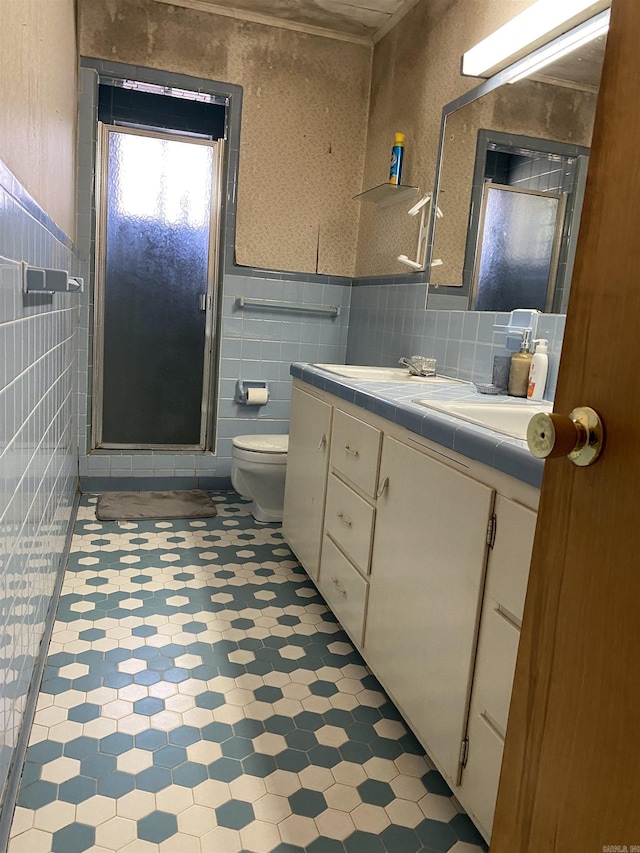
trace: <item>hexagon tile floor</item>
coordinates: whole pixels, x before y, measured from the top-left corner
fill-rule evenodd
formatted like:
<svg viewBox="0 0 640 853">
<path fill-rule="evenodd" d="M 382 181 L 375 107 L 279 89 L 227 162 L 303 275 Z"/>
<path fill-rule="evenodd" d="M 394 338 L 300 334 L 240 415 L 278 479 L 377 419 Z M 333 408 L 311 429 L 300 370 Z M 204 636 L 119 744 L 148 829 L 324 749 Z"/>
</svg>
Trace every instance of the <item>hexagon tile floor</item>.
<svg viewBox="0 0 640 853">
<path fill-rule="evenodd" d="M 217 519 L 102 523 L 95 520 L 95 496 L 82 499 L 12 827 L 9 853 L 154 853 L 426 853 L 430 851 L 477 853 L 487 849 L 467 816 L 459 811 L 447 788 L 285 544 L 277 525 L 256 523 L 235 493 L 214 494 L 219 512 Z"/>
</svg>

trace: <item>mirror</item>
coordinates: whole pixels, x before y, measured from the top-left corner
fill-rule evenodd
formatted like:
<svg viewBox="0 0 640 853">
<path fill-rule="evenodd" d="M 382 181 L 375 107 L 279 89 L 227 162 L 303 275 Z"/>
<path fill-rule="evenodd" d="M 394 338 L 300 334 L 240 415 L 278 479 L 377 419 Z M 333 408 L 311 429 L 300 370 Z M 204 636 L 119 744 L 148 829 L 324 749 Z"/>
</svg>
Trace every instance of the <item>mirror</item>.
<svg viewBox="0 0 640 853">
<path fill-rule="evenodd" d="M 427 303 L 429 308 L 507 311 L 524 307 L 559 313 L 566 311 L 606 38 L 601 36 L 542 69 L 536 76 L 502 85 L 498 75 L 444 108 L 436 192 L 437 205 L 443 212 L 442 218 L 432 217 L 432 256 Z"/>
</svg>

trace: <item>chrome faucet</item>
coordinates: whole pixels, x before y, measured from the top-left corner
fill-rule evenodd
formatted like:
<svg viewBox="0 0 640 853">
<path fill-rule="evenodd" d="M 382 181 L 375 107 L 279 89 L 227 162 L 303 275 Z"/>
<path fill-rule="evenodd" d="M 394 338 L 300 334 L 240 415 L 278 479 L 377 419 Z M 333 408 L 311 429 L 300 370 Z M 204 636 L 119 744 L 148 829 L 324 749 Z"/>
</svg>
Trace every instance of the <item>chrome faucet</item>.
<svg viewBox="0 0 640 853">
<path fill-rule="evenodd" d="M 407 367 L 411 376 L 423 376 L 432 375 L 434 372 L 435 364 L 435 360 L 427 359 L 416 356 L 409 358 L 403 356 L 399 360 L 399 365 Z"/>
</svg>

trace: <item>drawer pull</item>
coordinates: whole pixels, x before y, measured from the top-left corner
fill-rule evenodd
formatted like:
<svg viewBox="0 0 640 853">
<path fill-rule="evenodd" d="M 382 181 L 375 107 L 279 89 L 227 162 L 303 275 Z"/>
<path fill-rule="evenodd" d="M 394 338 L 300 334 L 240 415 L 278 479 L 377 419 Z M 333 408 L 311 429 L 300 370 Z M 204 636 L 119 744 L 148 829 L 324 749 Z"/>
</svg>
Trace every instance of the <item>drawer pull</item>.
<svg viewBox="0 0 640 853">
<path fill-rule="evenodd" d="M 347 592 L 341 584 L 337 577 L 331 576 L 331 581 L 338 593 L 346 597 Z"/>
<path fill-rule="evenodd" d="M 326 434 L 323 434 L 317 448 L 319 450 L 326 446 L 327 442 L 327 438 Z"/>
<path fill-rule="evenodd" d="M 494 609 L 496 613 L 504 619 L 511 625 L 519 631 L 521 630 L 522 624 L 521 620 L 500 604 L 498 604 Z"/>
<path fill-rule="evenodd" d="M 343 513 L 341 511 L 337 511 L 339 512 L 336 512 L 336 516 L 341 523 L 348 527 L 352 527 L 352 521 L 345 517 Z"/>
<path fill-rule="evenodd" d="M 383 481 L 380 487 L 377 492 L 377 497 L 380 498 L 384 493 L 388 487 L 389 485 L 389 479 L 387 476 Z"/>
<path fill-rule="evenodd" d="M 344 448 L 345 452 L 356 457 L 360 456 L 359 455 L 359 451 L 350 447 L 349 445 L 345 445 Z"/>
</svg>

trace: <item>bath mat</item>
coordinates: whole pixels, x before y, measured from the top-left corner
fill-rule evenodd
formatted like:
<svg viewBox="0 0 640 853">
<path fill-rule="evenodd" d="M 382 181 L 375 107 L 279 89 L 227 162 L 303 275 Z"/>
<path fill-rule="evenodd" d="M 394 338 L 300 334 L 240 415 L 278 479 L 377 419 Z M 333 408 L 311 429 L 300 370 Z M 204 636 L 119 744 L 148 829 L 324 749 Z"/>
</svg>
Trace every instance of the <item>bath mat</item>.
<svg viewBox="0 0 640 853">
<path fill-rule="evenodd" d="M 96 508 L 97 519 L 106 521 L 119 520 L 203 518 L 216 516 L 217 512 L 215 505 L 203 490 L 193 490 L 125 492 L 108 492 L 99 496 Z"/>
</svg>

